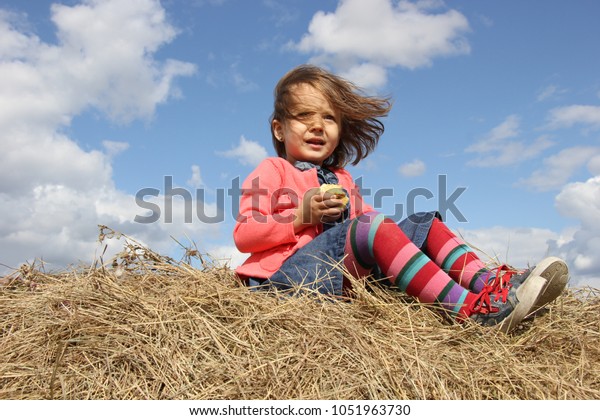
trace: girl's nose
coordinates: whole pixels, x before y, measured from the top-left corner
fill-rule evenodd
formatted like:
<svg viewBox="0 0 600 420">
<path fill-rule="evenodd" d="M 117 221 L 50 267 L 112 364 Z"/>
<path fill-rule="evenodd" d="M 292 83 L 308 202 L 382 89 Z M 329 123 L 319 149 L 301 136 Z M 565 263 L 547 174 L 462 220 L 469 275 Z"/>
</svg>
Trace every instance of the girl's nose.
<svg viewBox="0 0 600 420">
<path fill-rule="evenodd" d="M 310 131 L 323 131 L 324 123 L 323 118 L 320 116 L 316 115 L 311 119 L 310 124 Z"/>
</svg>

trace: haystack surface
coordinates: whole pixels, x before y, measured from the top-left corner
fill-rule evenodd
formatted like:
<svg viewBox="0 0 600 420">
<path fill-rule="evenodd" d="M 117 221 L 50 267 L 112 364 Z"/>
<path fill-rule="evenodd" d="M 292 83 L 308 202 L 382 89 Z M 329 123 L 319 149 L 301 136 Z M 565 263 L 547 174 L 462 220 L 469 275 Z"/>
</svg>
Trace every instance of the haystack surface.
<svg viewBox="0 0 600 420">
<path fill-rule="evenodd" d="M 186 261 L 176 262 L 130 243 L 128 250 L 112 263 L 50 274 L 30 266 L 4 281 L 0 289 L 0 399 L 403 399 L 600 399 L 600 300 L 596 290 L 569 290 L 509 336 L 472 324 L 459 325 L 450 323 L 433 310 L 392 291 L 378 288 L 367 290 L 361 281 L 354 281 L 355 296 L 348 300 L 335 300 L 305 293 L 292 296 L 251 292 L 241 285 L 229 268 L 221 268 L 203 259 L 200 268 Z"/>
</svg>

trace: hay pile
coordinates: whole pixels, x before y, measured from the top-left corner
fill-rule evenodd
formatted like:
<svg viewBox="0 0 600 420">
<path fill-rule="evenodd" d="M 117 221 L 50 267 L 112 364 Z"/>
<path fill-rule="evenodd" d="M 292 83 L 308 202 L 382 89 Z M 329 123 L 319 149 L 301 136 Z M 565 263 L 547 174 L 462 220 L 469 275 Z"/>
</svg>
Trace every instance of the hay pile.
<svg viewBox="0 0 600 420">
<path fill-rule="evenodd" d="M 230 270 L 213 265 L 198 255 L 205 267 L 195 268 L 186 262 L 173 262 L 129 241 L 127 250 L 114 263 L 49 275 L 29 265 L 0 285 L 0 399 L 483 399 L 600 399 L 600 301 L 596 291 L 568 291 L 539 316 L 524 323 L 519 330 L 509 336 L 473 325 L 451 325 L 430 309 L 392 292 L 382 290 L 368 291 L 355 281 L 356 295 L 352 302 L 335 302 L 307 294 L 292 298 L 251 292 L 240 286 Z"/>
</svg>

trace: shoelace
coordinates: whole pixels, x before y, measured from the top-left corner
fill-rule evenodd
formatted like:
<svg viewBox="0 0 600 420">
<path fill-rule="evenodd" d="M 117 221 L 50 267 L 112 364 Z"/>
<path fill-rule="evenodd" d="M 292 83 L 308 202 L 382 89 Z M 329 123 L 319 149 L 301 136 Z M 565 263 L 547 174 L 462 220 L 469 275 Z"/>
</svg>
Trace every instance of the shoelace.
<svg viewBox="0 0 600 420">
<path fill-rule="evenodd" d="M 497 268 L 494 278 L 490 281 L 486 282 L 482 290 L 471 304 L 469 308 L 470 313 L 475 314 L 477 313 L 482 315 L 499 312 L 499 308 L 492 304 L 492 298 L 495 303 L 500 300 L 504 303 L 507 299 L 509 291 L 512 286 L 510 280 L 514 274 L 517 274 L 517 271 L 506 265 L 502 265 Z"/>
</svg>

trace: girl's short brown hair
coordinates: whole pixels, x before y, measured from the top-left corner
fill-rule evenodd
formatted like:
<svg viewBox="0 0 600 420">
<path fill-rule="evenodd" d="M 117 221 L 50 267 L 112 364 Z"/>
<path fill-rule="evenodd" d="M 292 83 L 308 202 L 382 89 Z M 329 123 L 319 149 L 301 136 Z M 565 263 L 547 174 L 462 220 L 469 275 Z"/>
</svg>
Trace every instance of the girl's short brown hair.
<svg viewBox="0 0 600 420">
<path fill-rule="evenodd" d="M 384 125 L 378 118 L 387 116 L 392 106 L 391 99 L 367 96 L 356 85 L 319 67 L 311 65 L 301 65 L 288 72 L 277 84 L 274 91 L 274 111 L 270 119 L 273 145 L 279 157 L 286 157 L 284 144 L 277 140 L 273 128 L 273 120 L 282 122 L 292 117 L 289 111 L 291 104 L 291 88 L 305 82 L 320 91 L 331 104 L 335 108 L 341 113 L 341 133 L 339 145 L 328 159 L 323 164 L 327 166 L 340 168 L 349 163 L 355 165 L 373 151 L 384 131 Z"/>
</svg>

